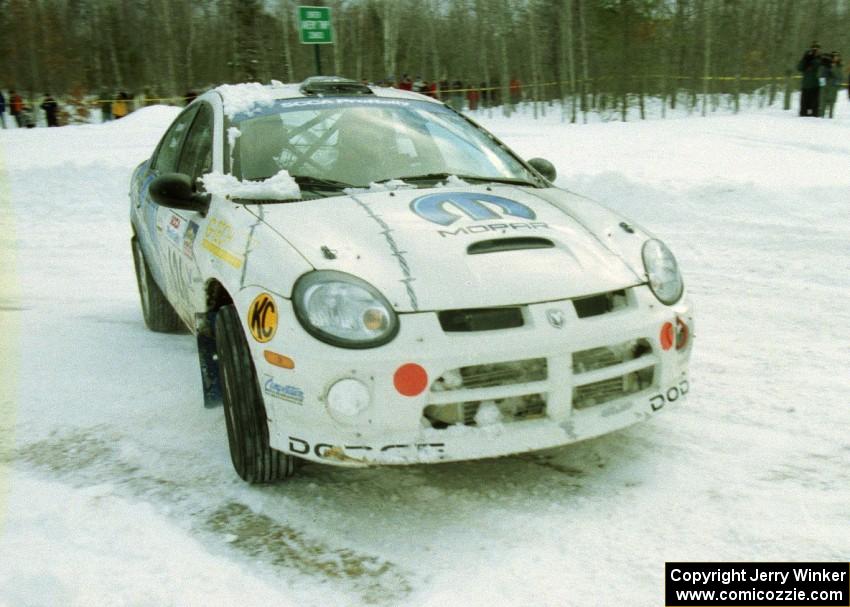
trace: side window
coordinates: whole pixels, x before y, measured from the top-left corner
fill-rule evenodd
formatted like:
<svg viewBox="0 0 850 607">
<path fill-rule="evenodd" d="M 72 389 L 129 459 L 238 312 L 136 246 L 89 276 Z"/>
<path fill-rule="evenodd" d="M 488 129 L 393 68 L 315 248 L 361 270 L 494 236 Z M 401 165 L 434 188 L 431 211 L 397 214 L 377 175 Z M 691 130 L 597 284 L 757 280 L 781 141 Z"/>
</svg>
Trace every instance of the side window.
<svg viewBox="0 0 850 607">
<path fill-rule="evenodd" d="M 196 113 L 196 109 L 192 108 L 179 116 L 169 129 L 161 141 L 157 150 L 153 168 L 161 173 L 175 172 L 178 156 L 185 133 L 192 121 Z"/>
<path fill-rule="evenodd" d="M 177 166 L 177 172 L 189 175 L 194 181 L 202 175 L 211 171 L 212 167 L 213 111 L 209 105 L 203 103 L 198 111 L 197 116 L 186 137 L 181 156 Z"/>
</svg>

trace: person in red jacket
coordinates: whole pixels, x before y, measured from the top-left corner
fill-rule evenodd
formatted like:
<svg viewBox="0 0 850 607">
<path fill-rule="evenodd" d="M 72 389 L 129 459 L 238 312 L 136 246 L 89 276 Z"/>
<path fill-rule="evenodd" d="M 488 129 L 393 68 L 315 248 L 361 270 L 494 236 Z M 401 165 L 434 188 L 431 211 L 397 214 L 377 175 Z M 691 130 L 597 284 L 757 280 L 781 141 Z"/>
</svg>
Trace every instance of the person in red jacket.
<svg viewBox="0 0 850 607">
<path fill-rule="evenodd" d="M 402 90 L 412 91 L 413 87 L 413 83 L 408 74 L 403 74 L 402 78 L 397 87 Z"/>
<path fill-rule="evenodd" d="M 516 77 L 510 80 L 509 88 L 512 105 L 516 105 L 520 102 L 522 93 L 520 81 Z"/>
<path fill-rule="evenodd" d="M 22 114 L 23 106 L 23 100 L 20 95 L 15 92 L 15 90 L 10 90 L 10 114 L 14 117 L 18 127 L 23 128 L 24 127 Z"/>
<path fill-rule="evenodd" d="M 477 110 L 480 97 L 480 93 L 478 89 L 474 88 L 470 88 L 470 89 L 467 93 L 467 98 L 469 110 L 472 111 Z"/>
</svg>

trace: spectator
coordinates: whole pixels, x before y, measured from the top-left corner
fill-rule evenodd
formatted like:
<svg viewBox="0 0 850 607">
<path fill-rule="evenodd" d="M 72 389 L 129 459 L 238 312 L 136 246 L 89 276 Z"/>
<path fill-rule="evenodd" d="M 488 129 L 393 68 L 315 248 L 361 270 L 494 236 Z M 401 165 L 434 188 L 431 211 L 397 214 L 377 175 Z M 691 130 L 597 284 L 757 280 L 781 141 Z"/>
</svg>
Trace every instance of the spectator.
<svg viewBox="0 0 850 607">
<path fill-rule="evenodd" d="M 409 76 L 405 73 L 402 78 L 397 87 L 402 90 L 413 91 L 413 83 Z"/>
<path fill-rule="evenodd" d="M 451 104 L 457 111 L 462 111 L 464 107 L 463 98 L 464 100 L 463 82 L 457 79 L 452 82 L 451 91 Z"/>
<path fill-rule="evenodd" d="M 421 76 L 417 76 L 415 81 L 413 82 L 412 89 L 415 92 L 420 93 L 424 93 L 426 90 L 426 83 Z"/>
<path fill-rule="evenodd" d="M 112 94 L 106 91 L 102 91 L 100 94 L 100 100 L 101 118 L 102 122 L 106 122 L 112 120 L 112 104 L 111 100 Z"/>
<path fill-rule="evenodd" d="M 118 93 L 116 101 L 112 105 L 112 115 L 115 120 L 125 117 L 129 113 L 128 96 L 124 91 Z"/>
<path fill-rule="evenodd" d="M 490 107 L 491 103 L 490 92 L 487 82 L 482 81 L 479 86 L 479 92 L 481 104 L 482 108 Z"/>
<path fill-rule="evenodd" d="M 14 91 L 16 90 L 10 90 L 10 113 L 15 119 L 16 123 L 19 128 L 23 128 L 25 126 L 21 115 L 24 106 L 22 97 Z"/>
<path fill-rule="evenodd" d="M 468 106 L 470 111 L 474 111 L 478 109 L 478 105 L 480 97 L 480 93 L 478 89 L 474 88 L 470 88 L 467 92 L 467 96 Z"/>
<path fill-rule="evenodd" d="M 438 90 L 438 98 L 445 101 L 449 99 L 449 95 L 447 91 L 450 89 L 450 83 L 445 77 L 439 81 Z"/>
<path fill-rule="evenodd" d="M 36 125 L 36 117 L 32 107 L 28 104 L 23 104 L 19 113 L 19 122 L 22 127 L 29 128 L 34 128 Z"/>
<path fill-rule="evenodd" d="M 801 95 L 800 116 L 818 116 L 820 91 L 819 74 L 821 65 L 820 52 L 820 46 L 817 42 L 813 42 L 810 49 L 805 52 L 798 65 L 798 71 L 802 72 Z"/>
<path fill-rule="evenodd" d="M 490 105 L 494 107 L 499 106 L 501 102 L 501 87 L 499 79 L 494 79 L 490 84 L 490 88 L 489 95 Z"/>
<path fill-rule="evenodd" d="M 430 97 L 436 99 L 438 98 L 438 86 L 436 81 L 432 81 L 432 82 L 428 84 L 425 94 Z"/>
<path fill-rule="evenodd" d="M 1 90 L 0 93 L 0 124 L 2 124 L 2 128 L 6 128 L 5 118 L 6 102 L 5 98 Z"/>
<path fill-rule="evenodd" d="M 58 104 L 55 100 L 49 93 L 45 93 L 45 97 L 40 107 L 45 113 L 47 125 L 49 127 L 59 127 L 57 116 L 58 108 Z"/>
<path fill-rule="evenodd" d="M 197 96 L 197 92 L 193 90 L 188 90 L 184 95 L 184 97 L 185 105 L 189 105 Z"/>
<path fill-rule="evenodd" d="M 837 98 L 838 91 L 842 84 L 843 78 L 843 67 L 839 51 L 833 51 L 822 68 L 821 72 L 821 76 L 824 80 L 824 85 L 821 90 L 821 99 L 819 113 L 821 117 L 826 117 L 833 118 L 834 108 Z"/>
<path fill-rule="evenodd" d="M 509 89 L 511 102 L 512 105 L 517 105 L 521 101 L 522 95 L 521 82 L 516 78 L 512 78 L 509 85 Z"/>
</svg>

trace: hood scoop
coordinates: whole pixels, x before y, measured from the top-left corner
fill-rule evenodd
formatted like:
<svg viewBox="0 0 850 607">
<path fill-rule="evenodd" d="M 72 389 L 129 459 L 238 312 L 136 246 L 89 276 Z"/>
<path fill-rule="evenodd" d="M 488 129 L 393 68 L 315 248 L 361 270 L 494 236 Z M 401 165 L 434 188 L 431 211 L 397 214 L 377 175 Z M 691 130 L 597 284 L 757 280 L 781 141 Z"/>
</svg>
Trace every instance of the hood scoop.
<svg viewBox="0 0 850 607">
<path fill-rule="evenodd" d="M 471 255 L 495 253 L 500 252 L 522 250 L 550 248 L 554 248 L 555 244 L 550 240 L 546 238 L 536 237 L 514 237 L 510 238 L 491 239 L 474 242 L 467 247 L 467 254 Z"/>
</svg>

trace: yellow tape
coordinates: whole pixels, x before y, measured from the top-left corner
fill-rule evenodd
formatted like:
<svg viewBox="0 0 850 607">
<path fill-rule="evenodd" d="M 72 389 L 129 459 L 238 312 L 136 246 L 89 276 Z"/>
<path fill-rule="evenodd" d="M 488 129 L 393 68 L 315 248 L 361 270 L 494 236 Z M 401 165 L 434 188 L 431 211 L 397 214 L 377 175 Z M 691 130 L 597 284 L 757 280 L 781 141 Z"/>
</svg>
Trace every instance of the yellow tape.
<svg viewBox="0 0 850 607">
<path fill-rule="evenodd" d="M 2 533 L 7 513 L 16 420 L 16 414 L 20 327 L 19 326 L 19 313 L 16 309 L 20 303 L 16 273 L 16 254 L 15 223 L 9 184 L 5 168 L 3 150 L 0 146 L 0 537 Z"/>
<path fill-rule="evenodd" d="M 695 80 L 700 81 L 783 81 L 790 76 L 751 77 L 746 76 L 669 76 L 654 74 L 626 76 L 626 79 L 636 80 L 647 79 L 657 79 L 687 81 Z M 546 87 L 571 84 L 568 80 L 531 83 L 511 86 L 500 85 L 492 86 L 439 89 L 435 92 L 441 94 L 494 91 L 500 91 L 504 89 L 525 89 L 539 87 Z M 142 96 L 137 99 L 133 97 L 126 99 L 107 99 L 83 100 L 82 103 L 92 106 L 97 106 L 103 103 L 116 103 L 120 101 L 131 103 L 163 102 L 177 104 L 185 103 L 186 98 L 182 96 L 162 97 L 148 97 Z M 575 84 L 592 83 L 598 81 L 608 81 L 622 78 L 618 76 L 611 75 L 592 78 L 575 80 Z M 793 74 L 790 79 L 800 79 L 801 75 Z M 23 100 L 31 105 L 38 102 Z"/>
</svg>

